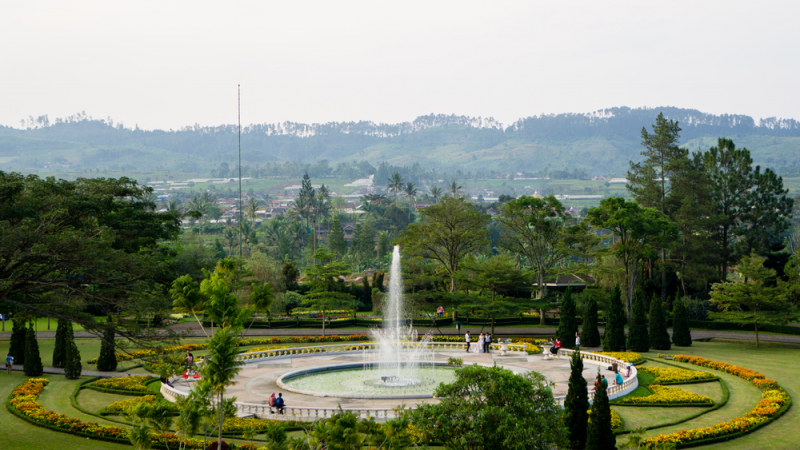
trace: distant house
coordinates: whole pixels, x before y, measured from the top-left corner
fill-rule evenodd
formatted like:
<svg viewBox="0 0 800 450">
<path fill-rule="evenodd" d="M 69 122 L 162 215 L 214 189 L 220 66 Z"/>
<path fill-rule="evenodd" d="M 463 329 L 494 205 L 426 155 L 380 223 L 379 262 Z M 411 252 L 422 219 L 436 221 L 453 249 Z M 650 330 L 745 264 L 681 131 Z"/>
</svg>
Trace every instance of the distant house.
<svg viewBox="0 0 800 450">
<path fill-rule="evenodd" d="M 428 202 L 417 202 L 415 205 L 415 206 L 417 210 L 425 208 L 432 205 L 432 203 Z"/>
<path fill-rule="evenodd" d="M 356 222 L 342 222 L 341 225 L 343 229 L 345 241 L 349 242 L 353 239 L 356 227 Z M 329 229 L 329 225 L 316 225 L 314 228 L 318 239 L 325 239 L 328 235 L 330 231 Z"/>
<path fill-rule="evenodd" d="M 554 289 L 560 291 L 566 290 L 569 286 L 574 291 L 579 292 L 588 286 L 594 285 L 596 281 L 593 277 L 581 274 L 573 274 L 569 275 L 558 275 L 554 281 L 544 283 L 548 289 Z"/>
</svg>

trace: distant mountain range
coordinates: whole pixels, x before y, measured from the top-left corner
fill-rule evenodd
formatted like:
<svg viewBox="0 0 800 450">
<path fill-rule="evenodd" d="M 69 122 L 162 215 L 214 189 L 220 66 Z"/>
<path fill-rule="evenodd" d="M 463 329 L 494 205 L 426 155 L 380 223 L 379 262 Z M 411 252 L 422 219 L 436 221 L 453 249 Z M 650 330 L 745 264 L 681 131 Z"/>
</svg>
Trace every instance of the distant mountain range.
<svg viewBox="0 0 800 450">
<path fill-rule="evenodd" d="M 629 161 L 639 159 L 641 127 L 650 128 L 659 112 L 680 123 L 682 144 L 693 150 L 706 150 L 721 136 L 732 138 L 738 146 L 750 149 L 756 163 L 786 173 L 800 171 L 800 122 L 793 119 L 755 119 L 741 115 L 711 115 L 695 110 L 670 107 L 638 108 L 616 107 L 585 114 L 540 115 L 518 120 L 507 127 L 493 119 L 448 115 L 429 115 L 399 124 L 360 122 L 313 124 L 292 123 L 251 125 L 244 128 L 242 137 L 243 163 L 249 165 L 286 161 L 313 163 L 326 159 L 331 164 L 365 160 L 375 163 L 386 161 L 397 166 L 419 164 L 446 170 L 479 171 L 536 171 L 549 167 L 555 169 L 584 169 L 590 174 L 624 174 Z M 196 126 L 175 130 L 146 130 L 126 128 L 109 120 L 96 120 L 82 114 L 51 122 L 46 116 L 27 121 L 22 129 L 0 126 L 0 170 L 32 171 L 99 168 L 145 171 L 168 170 L 184 172 L 207 173 L 221 163 L 235 164 L 237 144 L 237 126 L 202 127 Z"/>
</svg>

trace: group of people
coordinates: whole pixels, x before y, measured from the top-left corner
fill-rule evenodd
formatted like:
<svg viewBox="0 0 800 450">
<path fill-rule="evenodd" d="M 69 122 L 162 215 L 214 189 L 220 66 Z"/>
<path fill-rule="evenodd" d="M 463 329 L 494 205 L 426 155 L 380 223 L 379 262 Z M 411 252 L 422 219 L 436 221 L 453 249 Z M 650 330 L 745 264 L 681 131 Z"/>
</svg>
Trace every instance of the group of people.
<svg viewBox="0 0 800 450">
<path fill-rule="evenodd" d="M 285 402 L 282 397 L 282 393 L 278 393 L 278 395 L 276 398 L 274 391 L 269 398 L 268 402 L 271 409 L 270 412 L 273 413 L 272 408 L 274 408 L 278 414 L 284 414 L 285 408 Z"/>
<path fill-rule="evenodd" d="M 631 373 L 631 365 L 623 363 L 619 357 L 606 369 L 614 373 L 614 385 L 620 385 L 624 383 L 624 378 L 621 372 L 624 368 L 626 371 L 625 377 L 630 377 Z M 607 388 L 609 385 L 605 375 L 601 375 L 600 379 L 595 381 L 595 385 L 593 391 L 597 389 L 601 383 Z"/>
<path fill-rule="evenodd" d="M 490 353 L 490 345 L 492 341 L 490 333 L 481 333 L 476 343 L 475 353 Z M 472 348 L 471 336 L 468 330 L 465 335 L 466 348 L 466 352 L 470 352 Z"/>
</svg>

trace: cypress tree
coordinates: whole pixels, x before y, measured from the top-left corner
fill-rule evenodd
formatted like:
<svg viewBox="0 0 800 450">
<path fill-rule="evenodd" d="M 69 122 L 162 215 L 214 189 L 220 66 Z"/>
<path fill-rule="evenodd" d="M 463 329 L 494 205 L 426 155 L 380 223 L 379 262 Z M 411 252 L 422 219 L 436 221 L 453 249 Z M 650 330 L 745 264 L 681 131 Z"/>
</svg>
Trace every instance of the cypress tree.
<svg viewBox="0 0 800 450">
<path fill-rule="evenodd" d="M 585 308 L 583 319 L 581 338 L 581 344 L 585 347 L 597 347 L 601 345 L 601 340 L 598 328 L 598 321 L 597 302 L 594 296 L 592 294 L 589 298 Z"/>
<path fill-rule="evenodd" d="M 575 345 L 575 337 L 578 330 L 576 315 L 576 305 L 571 293 L 571 288 L 568 287 L 561 300 L 559 325 L 557 331 L 557 336 L 561 341 L 564 348 L 574 349 Z"/>
<path fill-rule="evenodd" d="M 97 364 L 97 370 L 102 371 L 116 371 L 117 363 L 115 353 L 115 335 L 110 316 L 106 325 L 101 345 L 100 353 Z"/>
<path fill-rule="evenodd" d="M 26 325 L 24 321 L 19 318 L 14 318 L 12 324 L 12 334 L 10 340 L 9 351 L 10 355 L 14 357 L 15 361 L 15 364 L 24 365 L 25 357 Z"/>
<path fill-rule="evenodd" d="M 81 356 L 73 337 L 68 341 L 66 345 L 67 346 L 65 370 L 65 375 L 67 379 L 76 379 L 80 377 L 82 370 Z"/>
<path fill-rule="evenodd" d="M 616 439 L 611 427 L 611 412 L 606 387 L 600 380 L 599 374 L 597 380 L 597 387 L 593 401 L 588 428 L 586 446 L 586 450 L 616 450 Z"/>
<path fill-rule="evenodd" d="M 680 346 L 691 346 L 692 340 L 688 322 L 688 313 L 682 299 L 676 298 L 674 305 L 673 324 L 673 331 L 672 340 L 675 345 Z"/>
<path fill-rule="evenodd" d="M 626 316 L 621 297 L 621 290 L 619 285 L 615 285 L 609 307 L 606 316 L 606 327 L 604 332 L 603 347 L 603 351 L 618 351 L 620 347 L 625 347 L 625 324 Z"/>
<path fill-rule="evenodd" d="M 646 313 L 642 291 L 637 291 L 634 296 L 632 315 L 627 342 L 627 346 L 630 351 L 639 352 L 649 352 L 650 342 L 648 330 L 648 319 Z"/>
<path fill-rule="evenodd" d="M 570 363 L 571 371 L 568 387 L 568 392 L 564 404 L 565 416 L 565 425 L 567 429 L 570 448 L 575 449 L 582 449 L 585 447 L 587 438 L 588 412 L 590 406 L 588 400 L 587 383 L 583 375 L 583 363 L 579 352 L 573 352 Z"/>
<path fill-rule="evenodd" d="M 366 311 L 373 311 L 372 292 L 372 288 L 370 287 L 369 280 L 365 274 L 362 278 L 362 287 L 363 285 L 362 293 L 362 302 Z"/>
<path fill-rule="evenodd" d="M 329 233 L 327 246 L 329 251 L 336 254 L 340 258 L 347 252 L 347 243 L 344 236 L 344 232 L 338 217 L 334 217 L 331 222 L 331 228 Z"/>
<path fill-rule="evenodd" d="M 25 375 L 37 377 L 43 375 L 43 367 L 33 324 L 31 324 L 26 331 L 25 350 L 25 359 L 23 369 Z"/>
<path fill-rule="evenodd" d="M 65 367 L 67 347 L 66 346 L 66 332 L 67 324 L 72 324 L 64 319 L 58 319 L 57 330 L 56 330 L 54 347 L 52 359 L 52 363 L 53 367 L 61 368 Z"/>
<path fill-rule="evenodd" d="M 650 323 L 650 347 L 657 350 L 669 350 L 671 347 L 670 337 L 667 328 L 667 321 L 665 311 L 660 299 L 654 296 L 650 303 L 650 315 L 649 319 Z"/>
</svg>

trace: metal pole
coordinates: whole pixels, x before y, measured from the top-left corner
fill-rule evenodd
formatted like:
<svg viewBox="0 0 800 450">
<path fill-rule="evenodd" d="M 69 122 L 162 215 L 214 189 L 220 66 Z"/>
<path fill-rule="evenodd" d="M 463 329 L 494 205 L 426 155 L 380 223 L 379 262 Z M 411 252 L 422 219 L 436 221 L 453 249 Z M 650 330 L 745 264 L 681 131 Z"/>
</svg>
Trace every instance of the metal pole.
<svg viewBox="0 0 800 450">
<path fill-rule="evenodd" d="M 240 258 L 242 258 L 242 247 L 243 243 L 242 234 L 242 221 L 243 215 L 242 192 L 241 161 L 241 117 L 240 108 L 241 102 L 240 89 L 240 85 L 236 85 L 238 86 L 238 137 L 239 181 L 239 235 L 240 243 L 239 241 Z"/>
</svg>

